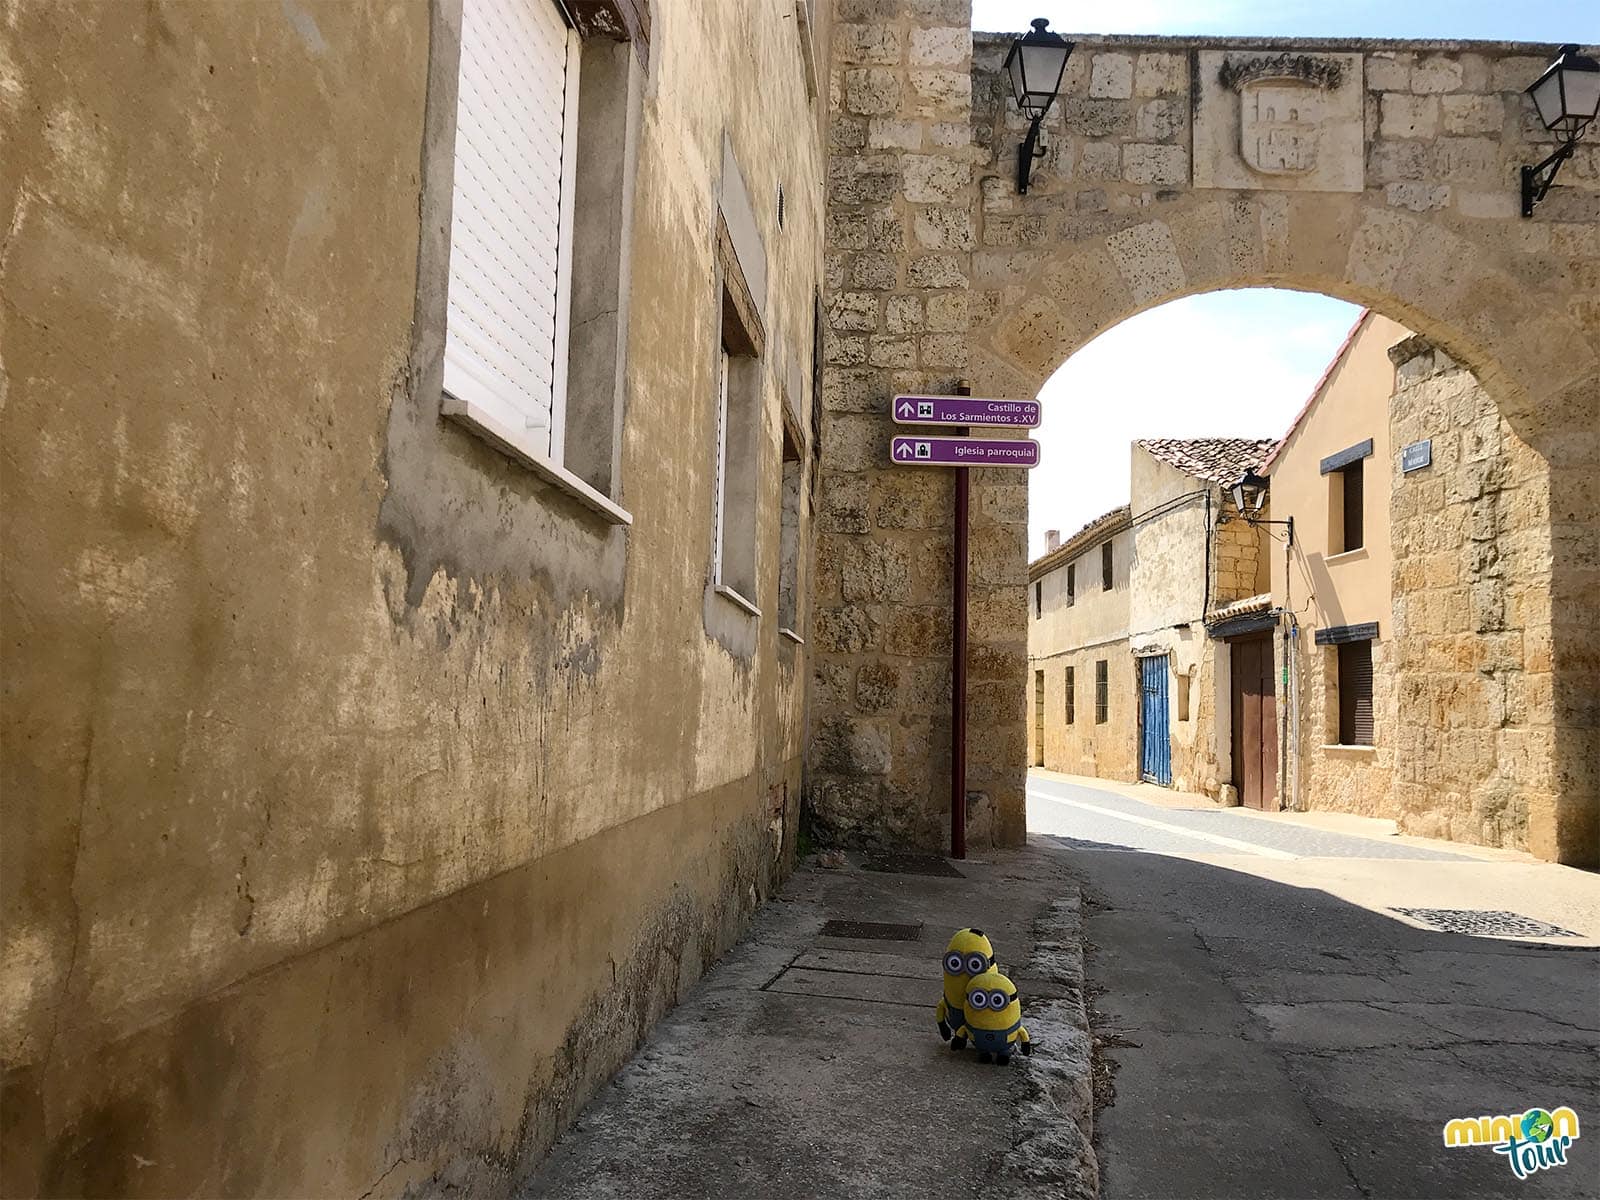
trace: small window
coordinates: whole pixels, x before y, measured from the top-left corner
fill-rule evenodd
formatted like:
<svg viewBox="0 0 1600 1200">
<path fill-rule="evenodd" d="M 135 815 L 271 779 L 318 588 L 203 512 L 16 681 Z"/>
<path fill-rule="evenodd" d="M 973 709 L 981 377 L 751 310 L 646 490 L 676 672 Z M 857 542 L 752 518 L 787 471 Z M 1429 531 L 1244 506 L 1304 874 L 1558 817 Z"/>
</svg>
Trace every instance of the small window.
<svg viewBox="0 0 1600 1200">
<path fill-rule="evenodd" d="M 1338 678 L 1339 744 L 1369 746 L 1374 744 L 1374 727 L 1372 693 L 1372 661 L 1370 640 L 1338 645 Z"/>
<path fill-rule="evenodd" d="M 1066 584 L 1066 605 L 1071 608 L 1075 603 L 1075 564 L 1069 564 L 1067 567 Z"/>
<path fill-rule="evenodd" d="M 1108 541 L 1102 545 L 1102 585 L 1105 592 L 1113 589 L 1113 544 Z"/>
<path fill-rule="evenodd" d="M 1036 620 L 1042 618 L 1042 580 L 1034 582 L 1034 615 Z"/>
<path fill-rule="evenodd" d="M 756 490 L 759 447 L 757 437 L 760 415 L 758 358 L 734 353 L 725 345 L 720 356 L 718 408 L 714 566 L 714 584 L 738 604 L 755 614 Z"/>
<path fill-rule="evenodd" d="M 1097 660 L 1095 666 L 1095 720 L 1097 724 L 1104 724 L 1108 718 L 1108 660 Z"/>
<path fill-rule="evenodd" d="M 800 527 L 804 467 L 802 451 L 797 437 L 785 422 L 783 434 L 778 600 L 778 620 L 780 632 L 796 642 L 803 641 L 799 631 L 798 602 L 800 591 L 799 571 L 801 538 Z"/>
<path fill-rule="evenodd" d="M 715 495 L 713 542 L 713 581 L 716 591 L 757 617 L 756 562 L 757 518 L 763 408 L 761 358 L 765 335 L 725 219 L 718 215 L 717 254 L 721 278 L 720 351 L 718 360 Z"/>
<path fill-rule="evenodd" d="M 1035 728 L 1033 765 L 1042 767 L 1045 763 L 1044 752 L 1046 701 L 1046 689 L 1045 672 L 1040 670 L 1035 672 Z"/>
<path fill-rule="evenodd" d="M 1065 722 L 1070 725 L 1075 723 L 1075 668 L 1069 665 L 1065 670 Z"/>
<path fill-rule="evenodd" d="M 1329 473 L 1330 492 L 1329 553 L 1336 554 L 1361 549 L 1364 545 L 1364 460 L 1358 460 Z"/>
</svg>

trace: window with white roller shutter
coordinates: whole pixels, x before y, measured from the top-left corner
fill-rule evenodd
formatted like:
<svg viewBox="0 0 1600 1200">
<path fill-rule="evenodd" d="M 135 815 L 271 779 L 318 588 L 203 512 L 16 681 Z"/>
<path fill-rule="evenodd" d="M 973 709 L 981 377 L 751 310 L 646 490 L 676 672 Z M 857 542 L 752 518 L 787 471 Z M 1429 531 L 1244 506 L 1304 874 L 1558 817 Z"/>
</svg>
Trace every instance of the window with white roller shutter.
<svg viewBox="0 0 1600 1200">
<path fill-rule="evenodd" d="M 559 464 L 562 460 L 577 116 L 579 41 L 554 0 L 467 0 L 463 5 L 444 376 L 445 410 L 515 452 Z"/>
</svg>

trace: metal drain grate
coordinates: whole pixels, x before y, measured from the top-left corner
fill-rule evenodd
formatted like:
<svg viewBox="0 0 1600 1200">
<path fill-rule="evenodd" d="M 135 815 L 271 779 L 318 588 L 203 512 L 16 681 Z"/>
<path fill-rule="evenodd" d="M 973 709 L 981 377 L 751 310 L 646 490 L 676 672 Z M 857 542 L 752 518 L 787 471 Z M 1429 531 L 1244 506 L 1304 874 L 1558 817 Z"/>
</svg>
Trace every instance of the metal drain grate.
<svg viewBox="0 0 1600 1200">
<path fill-rule="evenodd" d="M 836 919 L 827 921 L 822 928 L 819 936 L 862 939 L 915 941 L 919 938 L 921 924 L 900 924 Z"/>
<path fill-rule="evenodd" d="M 864 869 L 877 872 L 913 874 L 942 877 L 965 878 L 964 874 L 939 855 L 885 852 L 867 856 L 863 862 Z"/>
<path fill-rule="evenodd" d="M 1441 931 L 1486 937 L 1579 937 L 1578 933 L 1541 921 L 1508 911 L 1416 908 L 1396 908 L 1392 910 Z"/>
</svg>

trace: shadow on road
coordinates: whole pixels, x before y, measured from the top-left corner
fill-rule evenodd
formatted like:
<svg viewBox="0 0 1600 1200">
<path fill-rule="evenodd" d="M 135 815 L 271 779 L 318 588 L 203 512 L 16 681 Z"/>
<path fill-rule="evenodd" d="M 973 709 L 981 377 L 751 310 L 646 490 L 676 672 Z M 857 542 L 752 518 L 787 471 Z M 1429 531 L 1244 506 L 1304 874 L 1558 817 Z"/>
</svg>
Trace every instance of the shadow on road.
<svg viewBox="0 0 1600 1200">
<path fill-rule="evenodd" d="M 1083 882 L 1089 977 L 1103 1053 L 1116 1069 L 1113 1100 L 1096 1121 L 1104 1197 L 1220 1198 L 1579 1196 L 1591 1196 L 1600 1161 L 1600 950 L 1426 931 L 1311 887 L 1293 886 L 1220 865 L 1067 836 L 1032 834 L 1033 844 L 1059 846 Z M 1517 1180 L 1504 1156 L 1485 1146 L 1446 1148 L 1441 1131 L 1450 1118 L 1510 1114 L 1562 1105 L 1572 1107 L 1589 1127 L 1568 1151 L 1568 1162 Z M 1404 873 L 1414 865 L 1399 860 L 1387 869 Z"/>
</svg>

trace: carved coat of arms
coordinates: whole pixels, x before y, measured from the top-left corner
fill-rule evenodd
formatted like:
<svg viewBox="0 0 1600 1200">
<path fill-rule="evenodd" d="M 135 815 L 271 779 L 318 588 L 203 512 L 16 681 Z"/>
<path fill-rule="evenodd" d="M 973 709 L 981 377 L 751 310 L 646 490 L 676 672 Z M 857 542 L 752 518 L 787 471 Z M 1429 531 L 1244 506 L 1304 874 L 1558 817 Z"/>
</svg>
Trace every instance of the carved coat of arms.
<svg viewBox="0 0 1600 1200">
<path fill-rule="evenodd" d="M 1247 164 L 1255 170 L 1270 175 L 1296 175 L 1315 171 L 1324 104 L 1322 89 L 1295 78 L 1267 78 L 1249 81 L 1240 88 L 1240 113 L 1241 154 Z"/>
<path fill-rule="evenodd" d="M 1197 56 L 1198 91 L 1194 123 L 1194 182 L 1196 187 L 1355 192 L 1364 189 L 1363 76 L 1360 53 L 1319 53 L 1265 48 L 1246 50 L 1201 50 Z"/>
</svg>

